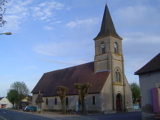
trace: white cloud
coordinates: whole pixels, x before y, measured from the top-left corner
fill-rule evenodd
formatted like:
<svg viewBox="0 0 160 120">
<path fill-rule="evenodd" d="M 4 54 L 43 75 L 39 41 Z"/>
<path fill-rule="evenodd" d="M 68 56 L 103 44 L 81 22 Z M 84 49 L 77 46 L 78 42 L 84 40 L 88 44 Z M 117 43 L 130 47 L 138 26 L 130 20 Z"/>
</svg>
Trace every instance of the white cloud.
<svg viewBox="0 0 160 120">
<path fill-rule="evenodd" d="M 44 29 L 47 30 L 53 30 L 53 27 L 51 26 L 44 26 Z"/>
<path fill-rule="evenodd" d="M 27 6 L 32 3 L 33 0 L 24 1 L 22 0 L 12 0 L 8 2 L 7 7 L 6 16 L 5 14 L 4 18 L 7 22 L 8 23 L 4 26 L 2 31 L 11 31 L 13 32 L 19 30 L 20 28 L 21 23 L 22 23 L 27 19 L 25 18 L 29 15 L 29 11 Z"/>
<path fill-rule="evenodd" d="M 54 18 L 52 18 L 55 12 L 55 10 L 60 10 L 64 8 L 64 5 L 60 3 L 55 1 L 49 2 L 48 1 L 46 2 L 41 3 L 36 6 L 32 7 L 32 11 L 33 13 L 32 15 L 36 20 L 40 20 L 48 22 L 52 20 Z"/>
<path fill-rule="evenodd" d="M 42 44 L 35 46 L 34 51 L 39 54 L 50 56 L 64 57 L 68 56 L 66 57 L 73 56 L 77 56 L 77 53 L 83 51 L 83 48 L 80 46 L 86 46 L 87 43 L 82 43 L 84 42 L 79 43 L 76 41 L 64 41 L 66 42 L 62 41 L 64 42 L 57 42 Z"/>
<path fill-rule="evenodd" d="M 38 4 L 34 4 L 34 0 L 26 0 L 28 1 L 20 0 L 10 0 L 7 5 L 7 9 L 6 14 L 4 17 L 4 18 L 7 22 L 7 24 L 0 30 L 1 32 L 6 31 L 10 31 L 14 32 L 19 30 L 21 27 L 22 23 L 26 22 L 26 20 L 33 17 L 36 20 L 45 22 L 50 25 L 61 23 L 61 21 L 57 20 L 56 21 L 54 15 L 55 17 L 56 10 L 61 10 L 65 7 L 64 6 L 62 3 L 54 1 L 48 2 L 42 2 Z M 48 26 L 45 26 L 44 29 L 51 30 L 52 28 Z"/>
<path fill-rule="evenodd" d="M 145 44 L 143 43 L 149 44 L 147 43 L 152 44 L 159 44 L 160 42 L 160 35 L 155 35 L 142 33 L 138 32 L 140 33 L 136 32 L 132 32 L 134 33 L 128 33 L 125 35 L 123 35 L 127 37 L 123 38 L 126 40 L 124 42 L 134 43 L 132 42 L 137 43 L 142 43 Z"/>
<path fill-rule="evenodd" d="M 67 64 L 67 67 L 77 65 L 88 62 L 87 60 L 76 60 L 78 59 L 71 60 L 67 61 L 69 60 L 61 61 L 63 60 L 54 60 L 53 58 L 51 59 L 43 58 L 40 60 L 51 63 L 58 64 L 62 65 L 62 64 L 66 66 Z M 63 66 L 63 68 L 64 68 L 64 67 Z"/>
<path fill-rule="evenodd" d="M 151 6 L 149 6 L 146 4 L 142 5 L 137 5 L 124 7 L 115 11 L 114 15 L 119 18 L 119 21 L 124 25 L 128 25 L 132 26 L 141 25 L 139 26 L 146 25 L 151 26 L 156 24 L 156 26 L 158 22 L 159 23 L 160 16 L 159 13 L 159 9 L 155 7 Z"/>
<path fill-rule="evenodd" d="M 74 28 L 82 26 L 86 26 L 84 27 L 89 26 L 99 23 L 98 22 L 97 18 L 89 18 L 87 19 L 83 19 L 71 21 L 66 24 L 66 26 L 70 28 Z"/>
<path fill-rule="evenodd" d="M 53 42 L 44 44 L 40 44 L 34 47 L 33 50 L 38 54 L 42 55 L 42 57 L 45 57 L 40 59 L 46 62 L 57 64 L 67 65 L 68 67 L 70 66 L 77 65 L 82 63 L 86 63 L 87 62 L 92 61 L 93 56 L 91 52 L 90 52 L 92 48 L 91 45 L 87 45 L 89 44 L 83 41 L 79 42 L 75 41 L 68 41 L 64 42 L 64 41 L 62 42 Z"/>
</svg>

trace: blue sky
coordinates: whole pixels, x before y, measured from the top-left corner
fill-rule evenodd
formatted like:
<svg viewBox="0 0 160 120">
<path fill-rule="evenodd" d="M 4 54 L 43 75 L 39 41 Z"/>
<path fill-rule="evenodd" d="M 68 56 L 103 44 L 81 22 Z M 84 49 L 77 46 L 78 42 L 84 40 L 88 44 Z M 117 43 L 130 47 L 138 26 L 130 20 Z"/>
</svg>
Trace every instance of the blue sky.
<svg viewBox="0 0 160 120">
<path fill-rule="evenodd" d="M 1 57 L 0 62 L 1 69 L 0 70 L 0 96 L 5 96 L 10 87 L 11 83 L 18 81 L 24 81 L 31 91 L 45 71 L 46 72 L 68 67 L 88 62 L 93 61 L 94 57 L 94 43 L 93 38 L 99 33 L 103 13 L 106 0 L 34 0 L 9 0 L 5 17 L 7 24 L 2 28 L 0 28 L 0 32 L 6 32 L 10 31 L 14 34 L 10 36 L 2 35 L 0 37 L 0 53 Z M 135 71 L 142 66 L 157 54 L 159 53 L 160 35 L 160 16 L 159 12 L 160 8 L 160 0 L 112 0 L 108 0 L 108 4 L 114 24 L 118 33 L 123 39 L 123 49 L 125 61 L 125 70 L 129 83 L 138 82 L 138 76 L 133 75 Z"/>
</svg>

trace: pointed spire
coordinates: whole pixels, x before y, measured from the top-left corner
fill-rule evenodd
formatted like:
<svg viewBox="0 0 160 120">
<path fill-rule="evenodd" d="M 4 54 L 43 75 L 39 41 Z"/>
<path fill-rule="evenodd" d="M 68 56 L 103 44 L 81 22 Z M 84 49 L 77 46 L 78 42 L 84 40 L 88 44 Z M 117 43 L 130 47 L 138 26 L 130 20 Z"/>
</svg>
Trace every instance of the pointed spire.
<svg viewBox="0 0 160 120">
<path fill-rule="evenodd" d="M 104 37 L 111 36 L 121 39 L 122 39 L 116 32 L 112 19 L 108 8 L 107 4 L 106 4 L 104 13 L 102 22 L 101 27 L 101 29 L 99 33 L 96 38 L 93 39 L 96 40 Z"/>
</svg>

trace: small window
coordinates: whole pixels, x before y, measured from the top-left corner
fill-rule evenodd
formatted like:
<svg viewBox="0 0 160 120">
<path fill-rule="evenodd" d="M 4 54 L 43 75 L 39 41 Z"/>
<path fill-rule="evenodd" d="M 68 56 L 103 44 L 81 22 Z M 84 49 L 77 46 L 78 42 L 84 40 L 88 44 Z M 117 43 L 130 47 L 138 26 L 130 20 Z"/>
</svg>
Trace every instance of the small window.
<svg viewBox="0 0 160 120">
<path fill-rule="evenodd" d="M 46 105 L 48 105 L 48 98 L 46 98 Z"/>
<path fill-rule="evenodd" d="M 106 50 L 104 42 L 101 42 L 100 49 L 101 47 L 101 53 L 104 54 L 105 54 Z"/>
<path fill-rule="evenodd" d="M 57 105 L 57 98 L 55 98 L 55 105 Z"/>
<path fill-rule="evenodd" d="M 92 99 L 92 104 L 95 105 L 95 96 L 93 96 Z"/>
<path fill-rule="evenodd" d="M 78 105 L 81 105 L 81 102 L 79 98 L 78 101 Z"/>
<path fill-rule="evenodd" d="M 114 44 L 114 53 L 118 53 L 118 43 L 116 41 Z"/>
<path fill-rule="evenodd" d="M 115 82 L 121 82 L 121 75 L 119 71 L 120 70 L 116 70 L 115 75 Z"/>
<path fill-rule="evenodd" d="M 68 107 L 68 97 L 66 97 L 66 104 Z"/>
</svg>

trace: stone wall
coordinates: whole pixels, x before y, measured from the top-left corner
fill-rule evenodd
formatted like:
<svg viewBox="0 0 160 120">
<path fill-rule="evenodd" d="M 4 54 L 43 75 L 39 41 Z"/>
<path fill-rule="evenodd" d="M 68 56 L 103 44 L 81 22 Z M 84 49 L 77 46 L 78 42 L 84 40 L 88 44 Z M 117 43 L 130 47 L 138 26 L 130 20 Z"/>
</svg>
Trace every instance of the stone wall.
<svg viewBox="0 0 160 120">
<path fill-rule="evenodd" d="M 89 111 L 101 111 L 101 101 L 100 94 L 90 94 L 88 95 L 87 95 L 85 99 L 86 105 L 86 109 Z M 44 101 L 42 104 L 42 109 L 47 110 L 61 110 L 61 104 L 60 100 L 58 96 L 53 96 L 55 97 L 43 97 L 43 101 Z M 67 110 L 76 110 L 78 107 L 78 95 L 75 95 L 71 96 L 66 96 L 68 99 L 68 103 Z M 35 101 L 37 96 L 35 93 L 33 96 L 32 104 L 36 106 L 36 105 Z M 93 95 L 95 98 L 95 104 L 93 104 Z M 57 99 L 57 104 L 55 104 L 55 99 Z M 48 100 L 48 105 L 46 101 L 46 100 Z"/>
</svg>

